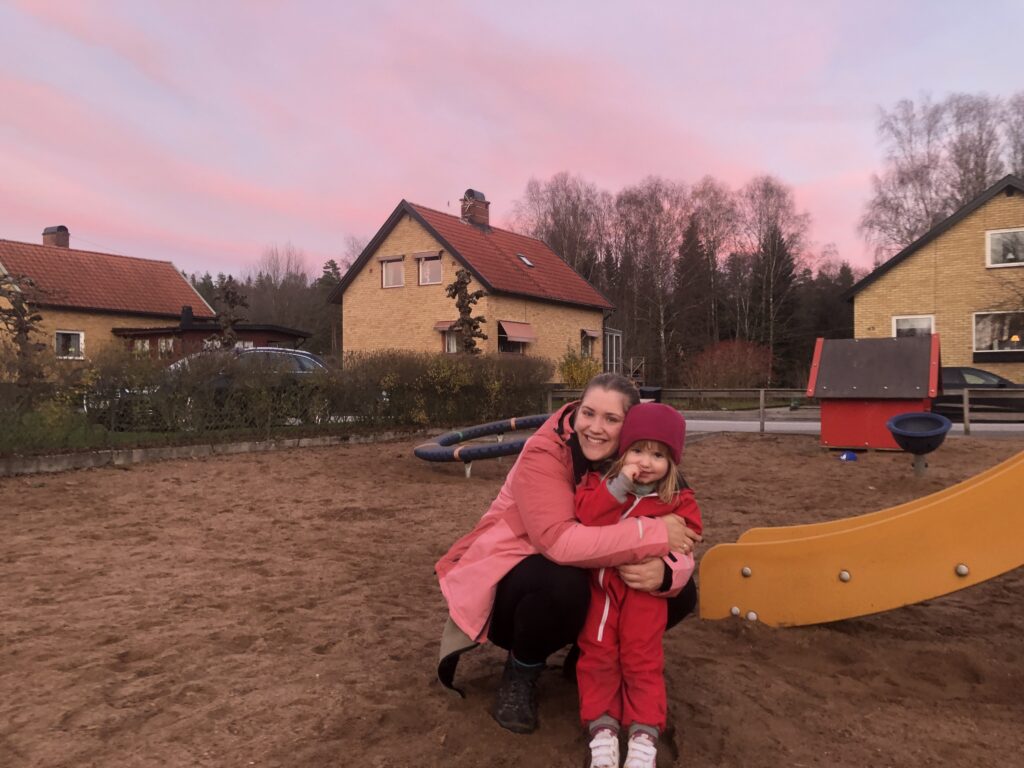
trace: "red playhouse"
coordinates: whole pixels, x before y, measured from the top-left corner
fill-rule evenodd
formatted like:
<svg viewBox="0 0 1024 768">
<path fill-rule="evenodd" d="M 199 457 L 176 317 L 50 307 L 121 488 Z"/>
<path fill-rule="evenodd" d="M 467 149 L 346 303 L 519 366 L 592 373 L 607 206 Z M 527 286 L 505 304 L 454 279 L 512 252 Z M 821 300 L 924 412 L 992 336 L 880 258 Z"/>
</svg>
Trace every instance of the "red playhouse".
<svg viewBox="0 0 1024 768">
<path fill-rule="evenodd" d="M 817 339 L 806 396 L 817 398 L 821 405 L 821 444 L 833 448 L 861 449 L 866 448 L 901 450 L 885 424 L 891 417 L 902 413 L 930 411 L 931 399 L 938 395 L 940 360 L 938 334 L 896 338 L 864 339 Z"/>
</svg>

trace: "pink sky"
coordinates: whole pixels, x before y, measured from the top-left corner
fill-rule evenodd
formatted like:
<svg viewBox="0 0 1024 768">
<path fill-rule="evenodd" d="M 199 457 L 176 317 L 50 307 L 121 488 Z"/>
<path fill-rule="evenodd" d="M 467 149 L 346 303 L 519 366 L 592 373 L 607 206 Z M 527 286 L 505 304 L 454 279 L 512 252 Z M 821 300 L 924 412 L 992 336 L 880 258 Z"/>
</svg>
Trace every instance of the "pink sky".
<svg viewBox="0 0 1024 768">
<path fill-rule="evenodd" d="M 692 184 L 708 173 L 737 188 L 757 174 L 771 173 L 794 188 L 799 206 L 811 214 L 814 252 L 833 242 L 840 257 L 864 267 L 871 257 L 855 228 L 882 157 L 875 136 L 876 111 L 906 97 L 962 91 L 1008 95 L 1021 87 L 1015 53 L 1024 5 L 992 1 L 973 19 L 954 2 L 740 2 L 716 7 L 700 2 L 597 3 L 335 2 L 78 0 L 71 2 L 16 0 L 0 6 L 0 238 L 38 242 L 44 226 L 68 225 L 73 246 L 171 261 L 184 270 L 244 273 L 268 246 L 289 243 L 305 251 L 311 271 L 343 252 L 346 235 L 369 238 L 403 197 L 444 211 L 469 186 L 487 193 L 494 223 L 504 224 L 529 180 L 568 170 L 612 192 L 654 174 Z"/>
</svg>

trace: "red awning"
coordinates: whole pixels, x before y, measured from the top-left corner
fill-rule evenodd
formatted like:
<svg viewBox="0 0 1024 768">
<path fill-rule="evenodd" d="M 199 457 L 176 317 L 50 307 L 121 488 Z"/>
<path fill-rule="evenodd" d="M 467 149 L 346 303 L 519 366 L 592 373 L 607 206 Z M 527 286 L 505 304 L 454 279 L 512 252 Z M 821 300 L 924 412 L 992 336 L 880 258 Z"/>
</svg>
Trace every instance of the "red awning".
<svg viewBox="0 0 1024 768">
<path fill-rule="evenodd" d="M 591 329 L 581 329 L 581 334 L 584 336 L 595 339 L 600 337 L 600 331 Z"/>
<path fill-rule="evenodd" d="M 434 326 L 434 330 L 441 332 L 446 332 L 450 330 L 455 323 L 455 319 L 450 321 L 437 321 Z"/>
<path fill-rule="evenodd" d="M 536 342 L 537 336 L 535 331 L 529 323 L 509 321 L 499 321 L 500 325 L 505 332 L 509 341 L 527 343 Z"/>
</svg>

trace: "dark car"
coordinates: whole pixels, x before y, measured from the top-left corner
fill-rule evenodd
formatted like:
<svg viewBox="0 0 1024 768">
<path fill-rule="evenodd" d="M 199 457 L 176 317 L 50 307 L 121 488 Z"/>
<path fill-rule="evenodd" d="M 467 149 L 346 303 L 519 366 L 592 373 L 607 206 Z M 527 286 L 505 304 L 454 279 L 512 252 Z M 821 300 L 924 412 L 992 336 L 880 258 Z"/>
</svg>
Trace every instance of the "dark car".
<svg viewBox="0 0 1024 768">
<path fill-rule="evenodd" d="M 971 417 L 990 415 L 1003 416 L 1017 414 L 1024 416 L 1024 395 L 1009 396 L 1005 393 L 1017 391 L 1024 392 L 1024 384 L 1018 384 L 994 373 L 973 367 L 942 367 L 941 372 L 941 391 L 939 396 L 933 400 L 932 410 L 952 418 L 962 419 L 963 409 L 963 389 L 971 389 L 969 396 Z"/>
<path fill-rule="evenodd" d="M 319 378 L 314 374 L 327 373 L 328 369 L 321 357 L 303 350 L 269 347 L 203 351 L 177 361 L 148 381 L 122 385 L 89 394 L 85 399 L 85 410 L 91 420 L 113 431 L 158 431 L 182 429 L 214 429 L 311 420 L 310 407 Z"/>
<path fill-rule="evenodd" d="M 168 371 L 173 374 L 199 362 L 210 360 L 220 360 L 225 364 L 218 367 L 226 367 L 235 362 L 242 370 L 260 368 L 273 369 L 282 373 L 298 375 L 326 370 L 327 366 L 323 359 L 316 354 L 303 350 L 275 347 L 252 347 L 202 352 L 183 358 L 169 366 Z"/>
</svg>

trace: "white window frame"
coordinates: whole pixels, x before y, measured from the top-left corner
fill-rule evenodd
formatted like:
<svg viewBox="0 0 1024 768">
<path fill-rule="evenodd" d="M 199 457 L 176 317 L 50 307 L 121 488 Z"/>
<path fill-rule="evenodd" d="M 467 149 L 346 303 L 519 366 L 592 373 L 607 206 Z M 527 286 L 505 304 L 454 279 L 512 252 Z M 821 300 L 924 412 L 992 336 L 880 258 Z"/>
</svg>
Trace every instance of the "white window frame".
<svg viewBox="0 0 1024 768">
<path fill-rule="evenodd" d="M 75 331 L 59 329 L 55 331 L 54 340 L 54 348 L 57 359 L 81 360 L 85 358 L 85 333 L 82 331 Z M 59 334 L 78 335 L 78 341 L 79 355 L 60 355 L 57 341 Z"/>
<path fill-rule="evenodd" d="M 135 338 L 133 341 L 132 350 L 133 354 L 141 356 L 150 354 L 150 342 L 149 338 Z"/>
<path fill-rule="evenodd" d="M 381 275 L 381 286 L 385 289 L 404 287 L 404 257 L 397 257 L 392 259 L 382 259 L 380 263 Z M 388 268 L 392 264 L 397 264 L 399 268 L 398 273 L 399 282 L 395 284 L 388 284 L 387 280 Z"/>
<path fill-rule="evenodd" d="M 991 269 L 1006 268 L 1010 268 L 1024 266 L 1024 254 L 1021 254 L 1017 261 L 1004 263 L 992 263 L 992 236 L 995 235 L 1011 233 L 1019 233 L 1024 234 L 1024 227 L 1014 227 L 1005 229 L 991 230 L 986 231 L 985 250 L 986 267 Z"/>
<path fill-rule="evenodd" d="M 459 341 L 460 334 L 456 331 L 442 331 L 444 349 L 445 353 L 454 354 L 459 352 Z"/>
<path fill-rule="evenodd" d="M 1020 351 L 1018 350 L 998 350 L 988 349 L 982 350 L 977 348 L 977 317 L 981 315 L 1013 314 L 1024 315 L 1024 310 L 994 310 L 992 311 L 980 311 L 972 313 L 972 353 L 982 354 L 993 353 L 997 353 L 1003 351 Z"/>
<path fill-rule="evenodd" d="M 897 321 L 902 320 L 918 320 L 927 319 L 930 324 L 930 333 L 935 334 L 935 316 L 932 314 L 918 314 L 916 315 L 904 315 L 892 316 L 891 323 L 891 330 L 893 339 L 897 337 Z"/>
<path fill-rule="evenodd" d="M 438 285 L 442 283 L 443 279 L 442 257 L 439 255 L 435 256 L 423 257 L 419 259 L 418 272 L 419 285 Z M 428 262 L 437 263 L 439 270 L 437 281 L 428 281 L 424 280 L 424 264 Z"/>
<path fill-rule="evenodd" d="M 171 357 L 174 353 L 174 337 L 158 337 L 158 355 L 160 358 Z"/>
</svg>

